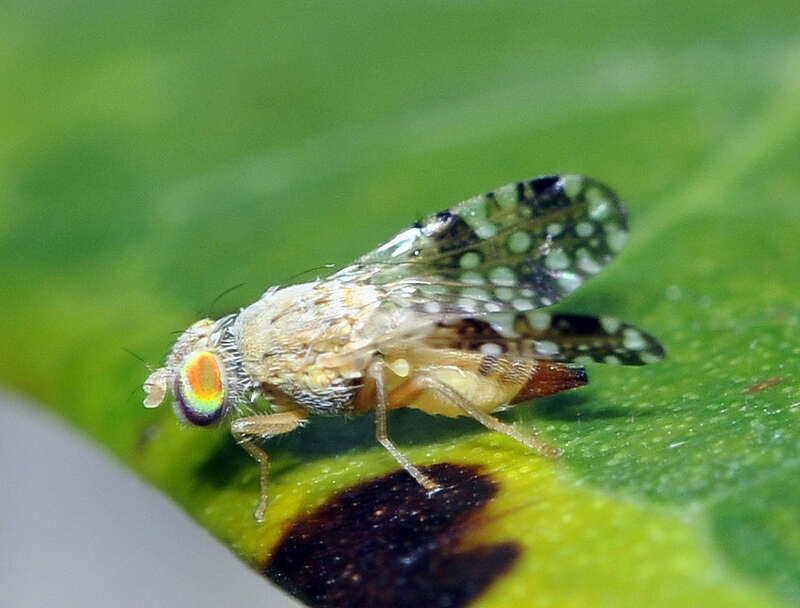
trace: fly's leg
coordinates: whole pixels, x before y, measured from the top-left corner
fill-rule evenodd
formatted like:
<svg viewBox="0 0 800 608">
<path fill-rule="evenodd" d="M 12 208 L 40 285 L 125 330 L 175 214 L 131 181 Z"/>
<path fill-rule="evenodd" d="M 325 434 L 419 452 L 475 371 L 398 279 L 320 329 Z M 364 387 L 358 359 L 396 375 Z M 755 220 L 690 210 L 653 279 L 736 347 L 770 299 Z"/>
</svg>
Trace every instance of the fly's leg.
<svg viewBox="0 0 800 608">
<path fill-rule="evenodd" d="M 299 410 L 295 410 L 271 415 L 255 415 L 234 420 L 231 424 L 231 432 L 238 443 L 260 464 L 260 499 L 255 514 L 255 519 L 261 524 L 266 508 L 269 465 L 269 457 L 265 450 L 256 444 L 254 440 L 266 439 L 273 436 L 290 432 L 301 426 L 306 419 L 306 413 Z"/>
<path fill-rule="evenodd" d="M 561 450 L 543 441 L 535 430 L 528 433 L 521 432 L 513 426 L 503 422 L 490 414 L 480 409 L 476 404 L 448 385 L 429 373 L 422 371 L 417 373 L 407 381 L 411 386 L 407 387 L 401 386 L 406 394 L 417 393 L 427 390 L 437 394 L 455 405 L 468 415 L 489 429 L 503 434 L 523 444 L 541 456 L 552 458 L 560 456 Z"/>
<path fill-rule="evenodd" d="M 441 486 L 413 465 L 391 440 L 388 433 L 386 397 L 384 379 L 383 362 L 379 360 L 371 365 L 368 372 L 371 378 L 375 381 L 376 393 L 376 439 L 411 476 L 430 494 L 440 490 Z"/>
</svg>

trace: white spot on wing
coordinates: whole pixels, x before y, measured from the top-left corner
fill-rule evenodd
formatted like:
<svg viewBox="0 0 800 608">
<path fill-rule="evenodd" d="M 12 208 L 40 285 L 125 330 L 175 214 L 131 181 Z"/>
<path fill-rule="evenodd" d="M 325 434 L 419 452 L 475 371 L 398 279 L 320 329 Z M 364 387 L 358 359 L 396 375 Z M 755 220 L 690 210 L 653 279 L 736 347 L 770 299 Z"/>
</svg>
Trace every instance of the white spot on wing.
<svg viewBox="0 0 800 608">
<path fill-rule="evenodd" d="M 628 233 L 625 231 L 614 225 L 606 225 L 605 227 L 607 238 L 607 242 L 609 247 L 613 252 L 617 253 L 622 250 L 628 239 Z"/>
<path fill-rule="evenodd" d="M 582 277 L 581 277 L 575 273 L 567 271 L 560 273 L 557 279 L 559 286 L 567 292 L 575 291 L 582 283 Z"/>
<path fill-rule="evenodd" d="M 600 221 L 607 217 L 611 209 L 611 204 L 600 189 L 596 188 L 592 188 L 587 191 L 586 196 L 588 203 L 589 216 L 594 220 Z"/>
<path fill-rule="evenodd" d="M 621 325 L 621 321 L 619 319 L 612 317 L 601 317 L 599 320 L 601 325 L 606 333 L 613 334 L 617 332 Z"/>
<path fill-rule="evenodd" d="M 595 261 L 591 256 L 587 250 L 582 248 L 577 251 L 577 265 L 579 269 L 589 274 L 598 274 L 603 267 Z"/>
<path fill-rule="evenodd" d="M 545 258 L 545 266 L 550 269 L 555 270 L 563 270 L 569 267 L 571 261 L 560 247 L 551 251 Z"/>
<path fill-rule="evenodd" d="M 557 344 L 551 341 L 534 341 L 536 351 L 544 356 L 552 356 L 556 355 L 560 352 Z"/>
<path fill-rule="evenodd" d="M 435 314 L 441 312 L 442 306 L 437 302 L 429 301 L 424 304 L 424 311 L 431 314 Z"/>
<path fill-rule="evenodd" d="M 550 327 L 552 319 L 551 313 L 544 311 L 539 311 L 537 310 L 526 313 L 526 317 L 531 327 L 537 330 L 544 330 Z"/>
<path fill-rule="evenodd" d="M 623 332 L 623 344 L 627 349 L 634 350 L 641 350 L 645 348 L 647 344 L 641 333 L 637 330 L 633 328 L 626 328 Z"/>
<path fill-rule="evenodd" d="M 490 281 L 495 285 L 509 287 L 517 283 L 517 277 L 515 273 L 511 268 L 501 266 L 495 268 L 490 271 L 489 276 Z"/>
<path fill-rule="evenodd" d="M 493 314 L 488 320 L 491 324 L 493 329 L 506 338 L 515 338 L 519 336 L 514 329 L 515 313 L 504 313 L 502 314 Z"/>
<path fill-rule="evenodd" d="M 447 289 L 444 285 L 438 284 L 425 284 L 419 287 L 419 291 L 425 296 L 431 298 L 435 298 L 444 294 L 447 293 Z M 436 280 L 439 278 L 437 277 L 432 280 Z"/>
<path fill-rule="evenodd" d="M 456 303 L 459 308 L 466 312 L 475 313 L 477 312 L 477 304 L 474 299 L 463 297 L 458 299 Z"/>
<path fill-rule="evenodd" d="M 521 312 L 532 310 L 534 307 L 530 300 L 519 298 L 512 300 L 512 306 L 517 310 Z"/>
<path fill-rule="evenodd" d="M 475 252 L 466 252 L 460 257 L 459 262 L 461 268 L 466 269 L 472 269 L 476 267 L 480 264 L 481 258 L 479 254 Z"/>
<path fill-rule="evenodd" d="M 575 226 L 575 230 L 576 234 L 580 237 L 585 238 L 591 235 L 594 231 L 594 226 L 591 222 L 582 221 Z"/>
<path fill-rule="evenodd" d="M 490 356 L 498 356 L 502 355 L 502 350 L 501 346 L 495 343 L 485 343 L 480 346 L 480 352 L 485 355 Z"/>
<path fill-rule="evenodd" d="M 514 296 L 514 291 L 507 287 L 497 287 L 494 291 L 496 298 L 500 300 L 506 301 L 510 301 Z"/>
<path fill-rule="evenodd" d="M 527 232 L 519 230 L 513 233 L 508 237 L 507 245 L 512 253 L 523 253 L 530 248 L 532 241 L 531 237 Z"/>
<path fill-rule="evenodd" d="M 461 218 L 471 226 L 473 226 L 485 220 L 487 215 L 487 200 L 485 195 L 476 195 L 457 207 L 455 211 Z"/>
<path fill-rule="evenodd" d="M 548 225 L 546 229 L 548 235 L 552 237 L 558 236 L 563 230 L 563 225 L 559 223 L 553 223 Z"/>
<path fill-rule="evenodd" d="M 495 190 L 494 193 L 495 199 L 500 207 L 506 209 L 513 208 L 517 203 L 516 184 L 507 184 Z"/>
<path fill-rule="evenodd" d="M 576 197 L 580 191 L 583 183 L 583 177 L 579 175 L 563 175 L 564 193 L 570 198 Z"/>
<path fill-rule="evenodd" d="M 475 234 L 481 239 L 489 239 L 493 237 L 497 233 L 497 229 L 496 225 L 490 222 L 484 222 L 474 227 Z"/>
<path fill-rule="evenodd" d="M 480 285 L 485 283 L 484 277 L 478 273 L 473 271 L 467 271 L 462 273 L 460 277 L 460 281 L 465 284 L 472 285 Z"/>
</svg>

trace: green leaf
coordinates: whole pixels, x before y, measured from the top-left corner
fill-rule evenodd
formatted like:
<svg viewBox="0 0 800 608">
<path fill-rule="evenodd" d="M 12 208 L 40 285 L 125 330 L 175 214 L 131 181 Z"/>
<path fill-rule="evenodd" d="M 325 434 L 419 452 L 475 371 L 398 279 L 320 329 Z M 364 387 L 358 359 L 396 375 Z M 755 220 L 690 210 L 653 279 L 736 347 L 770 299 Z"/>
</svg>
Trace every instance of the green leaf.
<svg viewBox="0 0 800 608">
<path fill-rule="evenodd" d="M 639 3 L 508 6 L 355 3 L 306 9 L 250 2 L 166 7 L 139 2 L 39 12 L 22 4 L 0 8 L 0 74 L 11 94 L 4 100 L 0 149 L 1 378 L 68 419 L 169 495 L 242 558 L 314 604 L 322 597 L 404 598 L 425 605 L 447 592 L 454 605 L 599 605 L 781 606 L 800 598 L 800 498 L 796 485 L 800 456 L 800 365 L 797 245 L 800 241 L 800 52 L 794 3 L 740 3 L 640 7 Z M 394 461 L 374 442 L 372 418 L 313 419 L 310 426 L 268 444 L 273 463 L 267 521 L 260 526 L 251 518 L 258 496 L 258 469 L 223 429 L 182 429 L 169 411 L 146 411 L 131 393 L 148 372 L 126 349 L 157 365 L 179 331 L 206 312 L 217 315 L 251 303 L 269 286 L 312 278 L 323 263 L 345 264 L 422 216 L 509 181 L 548 172 L 584 172 L 612 185 L 627 200 L 633 228 L 630 244 L 611 267 L 559 307 L 563 311 L 620 316 L 659 337 L 669 353 L 665 362 L 640 369 L 591 366 L 588 387 L 514 408 L 502 416 L 522 428 L 537 426 L 565 455 L 549 463 L 468 420 L 442 419 L 407 410 L 391 414 L 391 435 L 413 461 L 460 481 L 461 489 L 424 503 L 396 476 Z M 335 569 L 336 551 L 374 545 L 374 570 L 355 578 Z M 306 567 L 323 555 L 330 588 Z M 375 513 L 392 504 L 402 513 L 388 520 Z M 395 535 L 406 554 L 380 542 Z M 241 282 L 246 284 L 214 303 L 216 295 Z M 301 531 L 320 543 L 304 546 Z"/>
</svg>

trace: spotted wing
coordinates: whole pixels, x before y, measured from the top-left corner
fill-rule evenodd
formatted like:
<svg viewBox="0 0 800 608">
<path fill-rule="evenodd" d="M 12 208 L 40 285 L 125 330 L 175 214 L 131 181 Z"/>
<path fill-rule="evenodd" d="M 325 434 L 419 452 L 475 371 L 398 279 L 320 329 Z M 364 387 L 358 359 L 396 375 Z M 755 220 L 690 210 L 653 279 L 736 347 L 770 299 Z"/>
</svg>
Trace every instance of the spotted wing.
<svg viewBox="0 0 800 608">
<path fill-rule="evenodd" d="M 613 318 L 549 313 L 544 311 L 531 311 L 524 314 L 490 317 L 486 321 L 475 319 L 459 319 L 452 322 L 441 322 L 433 333 L 424 339 L 427 344 L 437 347 L 481 352 L 506 358 L 523 358 L 583 364 L 594 362 L 629 365 L 641 365 L 655 362 L 664 358 L 664 350 L 656 339 L 634 326 Z"/>
<path fill-rule="evenodd" d="M 526 311 L 555 303 L 565 297 L 602 269 L 624 245 L 628 234 L 625 210 L 615 193 L 604 185 L 590 178 L 574 175 L 540 177 L 507 185 L 485 194 L 474 197 L 418 223 L 340 272 L 334 277 L 344 281 L 363 281 L 382 286 L 397 303 L 431 312 L 451 313 L 460 316 L 482 316 L 488 313 Z"/>
</svg>

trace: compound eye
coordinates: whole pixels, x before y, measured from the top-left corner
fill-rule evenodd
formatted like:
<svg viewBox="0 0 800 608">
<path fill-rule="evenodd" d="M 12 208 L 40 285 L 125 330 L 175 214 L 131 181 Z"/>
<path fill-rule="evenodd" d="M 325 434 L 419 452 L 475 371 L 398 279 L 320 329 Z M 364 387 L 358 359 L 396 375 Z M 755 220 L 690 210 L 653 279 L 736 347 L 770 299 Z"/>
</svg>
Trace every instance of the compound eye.
<svg viewBox="0 0 800 608">
<path fill-rule="evenodd" d="M 184 361 L 175 379 L 175 388 L 176 404 L 179 408 L 179 412 L 189 423 L 200 426 L 208 425 L 219 419 L 223 412 L 225 392 L 218 358 L 213 353 L 206 351 L 201 351 L 190 354 Z"/>
</svg>

